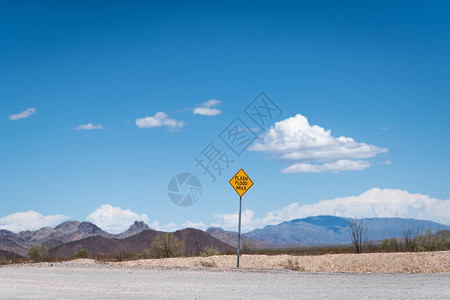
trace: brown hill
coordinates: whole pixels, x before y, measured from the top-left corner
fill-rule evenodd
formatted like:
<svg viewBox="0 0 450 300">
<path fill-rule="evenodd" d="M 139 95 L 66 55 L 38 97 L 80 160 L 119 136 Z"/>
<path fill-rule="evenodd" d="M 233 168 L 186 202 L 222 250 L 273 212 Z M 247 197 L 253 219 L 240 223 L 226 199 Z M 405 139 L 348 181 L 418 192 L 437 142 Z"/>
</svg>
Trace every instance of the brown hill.
<svg viewBox="0 0 450 300">
<path fill-rule="evenodd" d="M 7 239 L 0 238 L 0 250 L 4 251 L 11 252 L 15 253 L 21 256 L 26 256 L 27 251 L 28 250 Z"/>
<path fill-rule="evenodd" d="M 189 255 L 197 255 L 201 252 L 206 248 L 212 246 L 217 248 L 220 252 L 231 251 L 235 251 L 235 248 L 219 240 L 208 233 L 201 230 L 190 228 L 185 229 L 174 232 L 175 237 L 176 236 L 185 243 L 185 253 Z"/>
<path fill-rule="evenodd" d="M 111 255 L 118 252 L 126 252 L 136 254 L 149 247 L 154 238 L 163 232 L 152 230 L 147 230 L 125 239 L 107 238 L 99 236 L 95 236 L 63 244 L 58 247 L 58 256 L 63 257 L 71 257 L 77 251 L 81 249 L 87 249 L 90 253 L 94 254 Z M 215 238 L 206 232 L 196 229 L 188 228 L 172 233 L 185 243 L 185 255 L 195 255 L 202 251 L 207 247 L 213 246 L 222 252 L 235 250 L 234 248 L 227 244 Z"/>
<path fill-rule="evenodd" d="M 18 253 L 2 250 L 0 250 L 0 259 L 13 259 L 24 258 L 24 256 L 20 255 L 16 254 Z"/>
</svg>

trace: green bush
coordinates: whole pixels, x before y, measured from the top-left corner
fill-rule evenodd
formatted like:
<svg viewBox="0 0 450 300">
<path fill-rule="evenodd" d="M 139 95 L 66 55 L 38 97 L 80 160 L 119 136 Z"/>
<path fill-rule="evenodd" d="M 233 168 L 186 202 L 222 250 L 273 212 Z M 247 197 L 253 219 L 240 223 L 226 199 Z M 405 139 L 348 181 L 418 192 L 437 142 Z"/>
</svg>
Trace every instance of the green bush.
<svg viewBox="0 0 450 300">
<path fill-rule="evenodd" d="M 76 251 L 73 256 L 76 258 L 88 258 L 90 254 L 88 250 L 86 249 L 81 249 L 77 251 Z"/>
<path fill-rule="evenodd" d="M 433 235 L 433 234 L 431 230 L 427 230 L 422 236 L 420 236 L 418 248 L 419 251 L 439 251 L 446 250 L 447 248 L 446 242 L 445 240 L 445 236 Z"/>
<path fill-rule="evenodd" d="M 162 258 L 177 257 L 182 255 L 184 251 L 184 242 L 180 240 L 172 234 L 168 233 L 162 233 L 154 238 L 151 244 L 149 249 L 143 249 L 143 256 L 150 258 Z"/>
<path fill-rule="evenodd" d="M 411 227 L 404 229 L 402 235 L 401 239 L 392 238 L 383 240 L 381 244 L 381 248 L 385 251 L 392 252 L 408 251 L 406 252 L 431 251 L 443 251 L 448 250 L 450 245 L 446 238 L 445 234 L 441 233 L 434 234 L 430 228 L 424 232 L 423 229 L 412 226 Z"/>
<path fill-rule="evenodd" d="M 220 255 L 220 251 L 215 247 L 213 246 L 212 246 L 205 248 L 205 250 L 204 251 L 199 254 L 204 257 Z"/>
<path fill-rule="evenodd" d="M 382 242 L 381 247 L 387 251 L 392 252 L 399 252 L 401 249 L 401 243 L 395 238 L 393 237 L 389 239 L 384 239 Z"/>
<path fill-rule="evenodd" d="M 32 246 L 28 249 L 27 254 L 27 256 L 32 259 L 35 260 L 41 259 L 42 255 L 41 248 L 40 246 Z"/>
</svg>

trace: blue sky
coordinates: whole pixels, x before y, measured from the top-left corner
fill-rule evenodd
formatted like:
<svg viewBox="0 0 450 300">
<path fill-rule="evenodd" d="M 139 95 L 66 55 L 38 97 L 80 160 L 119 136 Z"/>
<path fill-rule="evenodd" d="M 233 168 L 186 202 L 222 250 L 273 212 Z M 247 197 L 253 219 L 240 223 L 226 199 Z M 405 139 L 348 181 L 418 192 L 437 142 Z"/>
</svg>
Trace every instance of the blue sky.
<svg viewBox="0 0 450 300">
<path fill-rule="evenodd" d="M 247 212 L 244 228 L 250 229 L 307 214 L 305 205 L 320 205 L 310 212 L 364 216 L 397 216 L 425 218 L 450 224 L 450 213 L 441 210 L 450 206 L 449 166 L 449 98 L 450 6 L 448 2 L 380 1 L 373 3 L 323 1 L 267 2 L 208 2 L 64 1 L 25 2 L 3 1 L 0 5 L 0 201 L 0 226 L 15 230 L 50 225 L 66 219 L 90 220 L 110 230 L 119 230 L 138 217 L 159 228 L 168 230 L 189 224 L 202 228 L 215 224 L 232 229 L 238 205 L 237 195 L 227 182 L 240 168 L 244 168 L 255 184 L 245 196 L 243 209 Z M 243 110 L 263 90 L 284 112 L 271 121 L 275 135 L 282 140 L 293 138 L 290 151 L 274 147 L 281 141 L 269 138 L 268 131 L 258 130 L 260 152 L 255 145 L 238 157 L 231 157 L 236 160 L 214 183 L 196 166 L 193 158 L 212 141 L 226 149 L 217 136 L 238 116 L 255 128 Z M 169 202 L 166 186 L 173 175 L 189 171 L 200 178 L 204 189 L 201 199 L 192 207 L 180 208 Z M 220 100 L 209 108 L 221 111 L 213 117 L 194 113 L 194 109 L 213 99 Z M 319 147 L 322 160 L 314 158 L 286 160 L 283 155 L 303 155 Z M 337 147 L 340 155 L 350 148 L 357 151 L 352 155 L 327 157 L 324 153 Z M 325 199 L 338 199 L 334 210 L 319 209 Z M 302 208 L 293 216 L 279 212 L 293 203 Z M 350 196 L 359 196 L 360 210 L 349 210 Z M 147 124 L 166 123 L 160 127 L 140 128 L 135 122 L 143 118 Z M 304 171 L 325 163 L 332 169 L 313 173 Z M 300 136 L 324 141 L 325 146 L 294 139 Z M 335 142 L 341 136 L 353 139 L 356 144 Z M 89 124 L 98 129 L 73 130 L 79 126 Z M 296 164 L 296 172 L 285 174 L 281 171 Z M 14 115 L 33 108 L 25 119 Z M 364 145 L 376 147 L 361 157 Z M 286 130 L 276 130 L 275 122 L 279 122 Z M 308 125 L 324 128 L 323 132 L 312 129 Z M 343 172 L 343 166 L 359 169 Z M 39 214 L 30 219 L 29 210 Z M 276 211 L 277 218 L 265 217 Z M 167 114 L 151 120 L 159 112 Z"/>
</svg>

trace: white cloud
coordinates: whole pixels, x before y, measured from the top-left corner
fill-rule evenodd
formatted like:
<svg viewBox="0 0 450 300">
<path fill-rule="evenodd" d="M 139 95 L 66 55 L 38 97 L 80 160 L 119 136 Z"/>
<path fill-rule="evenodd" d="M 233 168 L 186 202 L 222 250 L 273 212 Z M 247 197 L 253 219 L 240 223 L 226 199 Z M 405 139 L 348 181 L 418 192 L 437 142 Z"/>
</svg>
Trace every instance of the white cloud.
<svg viewBox="0 0 450 300">
<path fill-rule="evenodd" d="M 371 166 L 370 162 L 360 160 L 356 161 L 350 160 L 339 160 L 333 163 L 317 164 L 312 164 L 300 163 L 294 164 L 285 169 L 280 172 L 284 174 L 293 173 L 317 173 L 328 172 L 335 173 L 343 171 L 356 171 L 365 169 Z"/>
<path fill-rule="evenodd" d="M 36 109 L 34 108 L 27 108 L 27 109 L 17 114 L 11 114 L 9 117 L 10 120 L 17 120 L 25 118 L 27 118 L 32 115 L 36 113 Z"/>
<path fill-rule="evenodd" d="M 194 228 L 198 229 L 205 230 L 207 229 L 207 225 L 202 222 L 195 222 L 187 221 L 182 224 L 182 228 Z"/>
<path fill-rule="evenodd" d="M 183 223 L 180 225 L 174 222 L 172 222 L 166 225 L 160 225 L 158 221 L 154 221 L 153 223 L 148 226 L 151 228 L 159 231 L 172 232 L 187 228 L 194 228 L 202 230 L 206 230 L 208 228 L 207 225 L 202 222 L 195 222 L 187 221 Z"/>
<path fill-rule="evenodd" d="M 170 119 L 166 113 L 162 112 L 157 112 L 154 116 L 150 117 L 139 118 L 136 120 L 136 124 L 139 128 L 146 129 L 165 126 L 172 130 L 177 130 L 181 129 L 184 125 L 184 123 L 180 121 L 174 119 Z"/>
<path fill-rule="evenodd" d="M 89 123 L 85 125 L 80 125 L 74 128 L 74 130 L 101 130 L 105 128 L 100 124 L 96 125 L 91 124 L 93 123 Z"/>
<path fill-rule="evenodd" d="M 357 196 L 353 196 L 321 201 L 315 204 L 301 205 L 297 202 L 284 207 L 282 209 L 270 212 L 261 218 L 254 218 L 254 212 L 248 209 L 242 213 L 242 226 L 244 231 L 248 231 L 270 225 L 274 225 L 286 221 L 310 216 L 325 215 L 330 215 L 342 217 L 364 218 L 369 217 L 385 217 L 390 218 L 394 217 L 430 220 L 444 224 L 450 225 L 450 200 L 442 200 L 434 198 L 421 194 L 411 194 L 406 191 L 395 189 L 382 189 L 374 188 Z M 236 230 L 238 213 L 232 214 L 218 214 L 213 216 L 220 221 L 211 225 L 215 227 L 221 227 L 225 229 Z"/>
<path fill-rule="evenodd" d="M 369 164 L 360 160 L 374 157 L 381 153 L 387 153 L 388 149 L 375 146 L 364 143 L 357 143 L 354 139 L 342 136 L 336 138 L 331 135 L 331 131 L 316 125 L 311 126 L 306 118 L 300 114 L 276 123 L 256 141 L 249 149 L 252 151 L 260 151 L 278 158 L 283 162 L 295 163 L 283 171 L 283 173 L 304 172 L 322 172 L 327 171 L 332 172 L 336 172 L 348 170 L 361 170 L 367 168 Z M 331 162 L 331 164 L 319 165 L 305 164 L 310 162 L 317 163 Z"/>
<path fill-rule="evenodd" d="M 88 216 L 87 216 L 86 220 L 91 222 L 95 224 L 104 230 L 111 233 L 117 233 L 122 232 L 126 230 L 136 221 L 143 221 L 148 223 L 149 219 L 147 215 L 145 214 L 140 215 L 135 212 L 132 212 L 130 209 L 124 210 L 119 207 L 114 207 L 109 204 L 102 204 L 101 206 Z"/>
<path fill-rule="evenodd" d="M 35 230 L 39 229 L 43 227 L 53 227 L 58 225 L 64 221 L 68 220 L 71 217 L 63 215 L 50 215 L 46 216 L 34 211 L 30 210 L 26 212 L 20 212 L 11 214 L 7 216 L 0 218 L 0 229 L 4 229 L 12 231 L 17 233 L 18 232 L 26 230 Z"/>
<path fill-rule="evenodd" d="M 390 165 L 388 166 L 392 165 L 392 162 L 388 160 L 385 161 L 384 162 L 383 160 L 382 165 Z"/>
<path fill-rule="evenodd" d="M 216 108 L 215 108 L 221 101 L 214 99 L 212 99 L 208 101 L 200 105 L 201 106 L 193 109 L 193 114 L 197 114 L 207 116 L 215 116 L 222 113 L 222 111 Z"/>
</svg>

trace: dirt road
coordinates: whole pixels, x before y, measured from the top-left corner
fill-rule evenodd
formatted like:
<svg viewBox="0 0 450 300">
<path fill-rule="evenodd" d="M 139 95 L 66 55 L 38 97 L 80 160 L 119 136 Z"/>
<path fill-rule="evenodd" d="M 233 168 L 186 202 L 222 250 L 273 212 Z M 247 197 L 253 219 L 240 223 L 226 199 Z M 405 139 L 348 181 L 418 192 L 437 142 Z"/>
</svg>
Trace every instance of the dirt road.
<svg viewBox="0 0 450 300">
<path fill-rule="evenodd" d="M 430 274 L 366 274 L 344 273 L 309 273 L 281 270 L 241 269 L 242 270 L 196 267 L 163 267 L 116 264 L 98 264 L 83 260 L 78 261 L 50 264 L 13 265 L 0 267 L 0 299 L 121 299 L 217 299 L 243 298 L 250 299 L 285 299 L 302 298 L 306 299 L 329 298 L 388 298 L 429 299 L 450 298 L 450 273 Z"/>
</svg>

